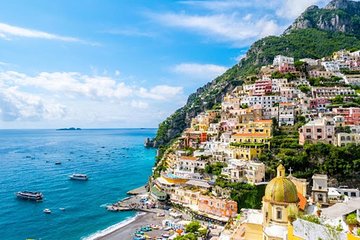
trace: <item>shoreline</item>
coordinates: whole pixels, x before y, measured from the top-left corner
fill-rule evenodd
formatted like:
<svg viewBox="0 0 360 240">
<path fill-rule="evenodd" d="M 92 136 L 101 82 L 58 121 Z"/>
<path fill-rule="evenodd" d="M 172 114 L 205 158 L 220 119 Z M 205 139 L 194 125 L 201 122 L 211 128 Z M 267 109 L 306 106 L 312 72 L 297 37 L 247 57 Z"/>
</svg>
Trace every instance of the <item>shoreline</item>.
<svg viewBox="0 0 360 240">
<path fill-rule="evenodd" d="M 132 217 L 129 217 L 119 222 L 104 229 L 96 231 L 88 236 L 81 238 L 81 240 L 95 240 L 108 239 L 107 237 L 125 228 L 132 229 L 134 228 L 130 226 L 135 223 L 142 223 L 141 219 L 150 213 L 140 212 L 136 212 L 136 215 Z M 132 231 L 133 232 L 134 232 L 136 228 Z"/>
</svg>

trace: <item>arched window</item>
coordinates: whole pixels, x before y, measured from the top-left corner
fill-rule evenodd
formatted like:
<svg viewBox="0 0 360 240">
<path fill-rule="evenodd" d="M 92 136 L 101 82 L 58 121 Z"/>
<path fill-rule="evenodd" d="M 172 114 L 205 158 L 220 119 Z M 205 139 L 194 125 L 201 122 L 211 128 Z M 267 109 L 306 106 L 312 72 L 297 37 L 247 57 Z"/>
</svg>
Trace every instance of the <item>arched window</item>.
<svg viewBox="0 0 360 240">
<path fill-rule="evenodd" d="M 278 220 L 281 220 L 282 218 L 282 209 L 280 208 L 276 208 L 276 216 Z"/>
</svg>

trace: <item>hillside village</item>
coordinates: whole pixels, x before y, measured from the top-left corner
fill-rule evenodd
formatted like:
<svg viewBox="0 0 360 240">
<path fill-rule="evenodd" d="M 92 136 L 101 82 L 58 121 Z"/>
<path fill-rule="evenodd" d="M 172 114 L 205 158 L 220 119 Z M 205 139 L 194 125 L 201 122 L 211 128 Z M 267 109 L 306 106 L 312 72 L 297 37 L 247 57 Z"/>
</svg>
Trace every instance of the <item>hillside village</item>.
<svg viewBox="0 0 360 240">
<path fill-rule="evenodd" d="M 189 127 L 165 149 L 159 149 L 159 158 L 149 185 L 152 198 L 162 205 L 170 204 L 179 210 L 191 213 L 194 218 L 218 224 L 223 227 L 209 232 L 214 239 L 360 239 L 360 230 L 356 226 L 360 220 L 360 193 L 359 189 L 360 151 L 357 146 L 360 142 L 360 51 L 341 50 L 321 59 L 304 58 L 296 61 L 291 57 L 277 55 L 272 64 L 262 67 L 258 75 L 249 76 L 243 85 L 226 94 L 221 103 L 193 118 Z"/>
</svg>

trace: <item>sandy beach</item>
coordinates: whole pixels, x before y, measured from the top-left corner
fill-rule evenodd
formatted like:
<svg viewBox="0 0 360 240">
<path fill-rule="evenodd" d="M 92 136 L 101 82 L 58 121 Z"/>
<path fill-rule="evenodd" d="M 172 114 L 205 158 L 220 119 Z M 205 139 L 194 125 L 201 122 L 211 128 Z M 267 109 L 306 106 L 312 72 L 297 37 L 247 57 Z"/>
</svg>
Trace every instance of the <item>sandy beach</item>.
<svg viewBox="0 0 360 240">
<path fill-rule="evenodd" d="M 156 224 L 161 226 L 163 218 L 164 217 L 157 217 L 156 214 L 152 213 L 141 213 L 142 215 L 136 217 L 136 219 L 132 222 L 124 226 L 118 228 L 108 233 L 104 233 L 104 234 L 105 235 L 97 237 L 91 239 L 96 240 L 125 240 L 132 239 L 132 237 L 136 230 L 140 228 L 145 225 Z M 146 233 L 150 236 L 161 236 L 162 232 L 163 231 L 156 230 Z"/>
</svg>

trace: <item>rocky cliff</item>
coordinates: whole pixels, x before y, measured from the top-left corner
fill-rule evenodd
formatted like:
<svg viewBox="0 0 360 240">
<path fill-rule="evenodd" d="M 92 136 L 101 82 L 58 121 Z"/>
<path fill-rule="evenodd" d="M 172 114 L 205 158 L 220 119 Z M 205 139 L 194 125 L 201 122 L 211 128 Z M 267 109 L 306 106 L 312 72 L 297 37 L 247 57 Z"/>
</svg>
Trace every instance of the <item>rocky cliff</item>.
<svg viewBox="0 0 360 240">
<path fill-rule="evenodd" d="M 320 30 L 335 32 L 336 31 L 355 35 L 360 36 L 360 2 L 351 1 L 347 0 L 332 0 L 328 5 L 323 8 L 320 8 L 316 6 L 311 6 L 299 17 L 295 21 L 285 32 L 287 34 L 294 30 L 312 28 Z"/>
</svg>

